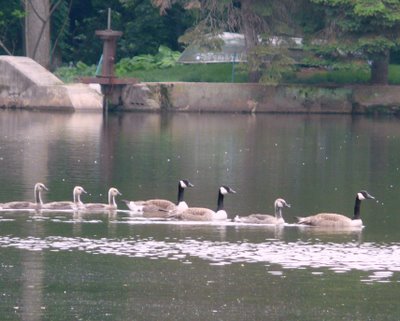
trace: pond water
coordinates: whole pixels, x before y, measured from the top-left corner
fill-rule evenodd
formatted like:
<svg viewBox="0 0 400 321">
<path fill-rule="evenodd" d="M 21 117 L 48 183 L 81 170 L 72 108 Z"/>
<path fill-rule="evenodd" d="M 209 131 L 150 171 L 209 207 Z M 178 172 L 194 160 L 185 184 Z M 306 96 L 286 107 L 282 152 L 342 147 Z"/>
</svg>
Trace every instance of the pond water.
<svg viewBox="0 0 400 321">
<path fill-rule="evenodd" d="M 110 115 L 106 118 L 98 114 L 63 114 L 2 110 L 0 114 L 0 202 L 15 200 L 33 200 L 33 185 L 40 180 L 50 189 L 44 195 L 45 201 L 70 200 L 74 185 L 82 185 L 89 193 L 83 196 L 83 202 L 105 202 L 108 188 L 115 185 L 123 195 L 117 199 L 120 211 L 112 213 L 91 213 L 0 211 L 0 314 L 2 320 L 395 320 L 399 318 L 400 264 L 399 206 L 400 180 L 400 120 L 395 118 L 373 118 L 330 115 L 147 114 L 138 113 Z M 280 196 L 293 205 L 283 213 L 287 224 L 280 227 L 245 225 L 232 222 L 218 223 L 202 223 L 148 220 L 130 214 L 122 201 L 155 198 L 176 199 L 178 179 L 187 178 L 196 186 L 184 192 L 188 205 L 216 208 L 218 186 L 226 184 L 238 192 L 225 198 L 225 206 L 230 218 L 257 212 L 271 213 L 275 199 Z M 363 202 L 361 210 L 365 227 L 361 230 L 333 231 L 296 226 L 296 217 L 328 210 L 352 216 L 356 192 L 367 189 L 377 199 Z"/>
</svg>

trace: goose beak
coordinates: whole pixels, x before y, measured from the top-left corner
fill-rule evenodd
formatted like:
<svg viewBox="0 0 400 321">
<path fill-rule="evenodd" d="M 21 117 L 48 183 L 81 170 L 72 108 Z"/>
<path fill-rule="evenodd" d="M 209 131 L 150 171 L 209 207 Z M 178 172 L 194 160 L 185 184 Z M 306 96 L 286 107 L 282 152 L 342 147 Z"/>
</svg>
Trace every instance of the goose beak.
<svg viewBox="0 0 400 321">
<path fill-rule="evenodd" d="M 291 204 L 285 203 L 286 207 L 291 208 Z"/>
<path fill-rule="evenodd" d="M 367 198 L 370 199 L 375 199 L 375 197 L 367 193 Z"/>
<path fill-rule="evenodd" d="M 234 194 L 238 193 L 236 191 L 231 188 L 230 188 L 229 192 Z"/>
<path fill-rule="evenodd" d="M 188 187 L 194 187 L 194 184 L 193 184 L 190 182 L 189 181 Z"/>
</svg>

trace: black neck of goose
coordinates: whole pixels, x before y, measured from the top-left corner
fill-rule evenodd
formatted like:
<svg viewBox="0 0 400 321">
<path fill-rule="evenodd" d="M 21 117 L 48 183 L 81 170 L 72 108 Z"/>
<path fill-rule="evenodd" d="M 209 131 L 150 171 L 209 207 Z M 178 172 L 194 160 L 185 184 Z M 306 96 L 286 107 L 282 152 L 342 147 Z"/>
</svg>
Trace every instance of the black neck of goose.
<svg viewBox="0 0 400 321">
<path fill-rule="evenodd" d="M 224 206 L 223 201 L 224 203 L 224 196 L 220 191 L 218 195 L 217 211 L 218 212 L 219 210 L 223 210 Z"/>
<path fill-rule="evenodd" d="M 184 197 L 184 189 L 179 182 L 178 189 L 178 197 L 176 205 L 177 203 L 177 205 L 181 202 L 183 201 Z"/>
<path fill-rule="evenodd" d="M 354 215 L 352 219 L 354 220 L 359 219 L 360 219 L 360 212 L 361 200 L 357 197 L 356 197 L 354 209 Z"/>
</svg>

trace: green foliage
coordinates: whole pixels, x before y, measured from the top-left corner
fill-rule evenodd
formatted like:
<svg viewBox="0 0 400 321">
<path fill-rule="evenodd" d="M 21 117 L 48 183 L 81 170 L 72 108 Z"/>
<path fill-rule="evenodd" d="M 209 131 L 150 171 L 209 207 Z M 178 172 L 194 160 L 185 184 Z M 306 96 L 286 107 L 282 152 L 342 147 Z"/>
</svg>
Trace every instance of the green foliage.
<svg viewBox="0 0 400 321">
<path fill-rule="evenodd" d="M 66 66 L 58 68 L 54 73 L 59 78 L 66 83 L 76 82 L 79 77 L 90 76 L 95 76 L 96 68 L 96 66 L 94 65 L 89 66 L 84 63 L 79 61 L 76 65 L 77 66 Z"/>
<path fill-rule="evenodd" d="M 23 30 L 23 20 L 25 16 L 25 13 L 22 6 L 20 0 L 0 0 L 0 40 L 7 50 L 13 54 L 20 55 L 24 52 L 22 52 L 23 40 L 21 36 Z M 8 54 L 4 48 L 0 47 L 0 54 Z"/>
<path fill-rule="evenodd" d="M 284 45 L 276 47 L 271 45 L 270 43 L 265 43 L 254 48 L 254 50 L 248 54 L 248 62 L 240 66 L 245 70 L 259 73 L 260 77 L 260 82 L 267 84 L 276 84 L 281 81 L 285 74 L 290 73 L 293 69 L 295 62 L 290 56 L 289 53 L 288 46 Z"/>
<path fill-rule="evenodd" d="M 175 81 L 196 82 L 220 82 L 227 83 L 232 82 L 232 78 L 234 78 L 234 82 L 247 82 L 247 73 L 242 70 L 234 69 L 238 66 L 233 66 L 229 63 L 224 64 L 194 64 L 186 65 L 178 64 L 173 67 L 164 69 L 138 70 L 124 76 L 134 77 L 145 82 L 171 82 Z"/>
<path fill-rule="evenodd" d="M 119 61 L 116 65 L 116 73 L 119 77 L 130 73 L 137 70 L 143 70 L 162 69 L 172 67 L 176 65 L 177 61 L 180 56 L 180 53 L 176 51 L 173 51 L 167 47 L 163 46 L 160 46 L 157 55 L 144 54 L 146 55 L 139 55 L 132 58 L 124 58 Z"/>
<path fill-rule="evenodd" d="M 346 47 L 352 47 L 353 52 L 358 51 L 359 54 L 363 54 L 367 57 L 382 53 L 391 49 L 398 45 L 400 39 L 399 35 L 400 27 L 400 0 L 394 0 L 311 0 L 313 3 L 318 4 L 325 13 L 326 24 L 329 30 L 333 30 L 333 34 L 328 32 L 326 39 L 335 44 L 336 47 L 346 51 Z"/>
</svg>

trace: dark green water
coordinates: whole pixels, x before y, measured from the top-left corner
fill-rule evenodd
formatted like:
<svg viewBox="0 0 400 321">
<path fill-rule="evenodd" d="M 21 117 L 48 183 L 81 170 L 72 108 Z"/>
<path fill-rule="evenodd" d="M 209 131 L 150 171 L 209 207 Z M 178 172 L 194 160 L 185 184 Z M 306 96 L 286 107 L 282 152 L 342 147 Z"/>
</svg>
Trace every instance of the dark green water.
<svg viewBox="0 0 400 321">
<path fill-rule="evenodd" d="M 230 217 L 258 212 L 272 212 L 273 202 L 277 197 L 284 197 L 293 206 L 283 212 L 288 225 L 280 228 L 234 224 L 199 224 L 147 221 L 130 215 L 119 199 L 120 212 L 109 214 L 77 214 L 61 212 L 0 212 L 0 320 L 398 320 L 400 313 L 398 302 L 400 287 L 400 198 L 400 120 L 393 118 L 372 118 L 343 116 L 194 114 L 159 115 L 155 114 L 139 114 L 111 115 L 106 121 L 98 114 L 58 114 L 0 111 L 0 202 L 33 199 L 33 185 L 40 180 L 51 189 L 44 195 L 46 201 L 71 199 L 73 186 L 82 185 L 90 193 L 82 198 L 84 202 L 106 201 L 107 188 L 114 185 L 124 194 L 121 198 L 134 200 L 160 197 L 175 200 L 178 179 L 188 178 L 196 187 L 186 191 L 185 198 L 189 205 L 215 208 L 217 189 L 222 183 L 232 187 L 239 193 L 225 197 L 225 206 Z M 341 212 L 351 216 L 356 192 L 366 188 L 377 200 L 362 203 L 363 230 L 335 232 L 293 226 L 296 217 L 323 211 Z"/>
</svg>

